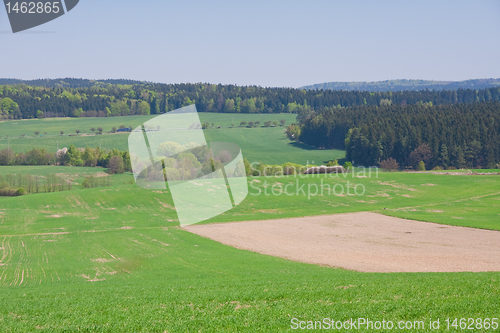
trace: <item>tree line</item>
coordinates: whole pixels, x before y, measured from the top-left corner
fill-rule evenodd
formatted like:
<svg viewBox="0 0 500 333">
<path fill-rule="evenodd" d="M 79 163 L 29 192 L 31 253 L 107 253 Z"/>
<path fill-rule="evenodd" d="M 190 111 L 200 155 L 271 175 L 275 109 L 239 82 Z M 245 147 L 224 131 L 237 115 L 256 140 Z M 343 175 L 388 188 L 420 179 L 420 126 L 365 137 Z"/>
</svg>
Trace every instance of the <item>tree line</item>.
<svg viewBox="0 0 500 333">
<path fill-rule="evenodd" d="M 317 147 L 340 149 L 346 149 L 347 159 L 359 165 L 389 165 L 393 168 L 403 167 L 417 169 L 424 164 L 426 169 L 437 168 L 495 168 L 500 161 L 500 102 L 483 102 L 481 103 L 432 106 L 428 105 L 394 105 L 325 109 L 320 112 L 303 113 L 298 115 L 299 124 L 290 125 L 286 132 L 289 137 Z"/>
<path fill-rule="evenodd" d="M 0 175 L 0 196 L 17 196 L 42 193 L 59 192 L 72 190 L 73 186 L 73 180 L 60 175 L 52 174 L 48 174 L 45 176 L 18 174 L 8 174 L 4 176 Z M 107 175 L 100 177 L 91 175 L 89 176 L 85 176 L 82 184 L 82 188 L 90 188 L 111 186 L 111 177 Z"/>
<path fill-rule="evenodd" d="M 99 167 L 108 168 L 108 173 L 122 173 L 126 171 L 131 171 L 130 155 L 128 151 L 122 151 L 115 149 L 110 150 L 86 147 L 85 149 L 77 149 L 73 144 L 67 149 L 62 149 L 54 153 L 49 153 L 43 148 L 35 148 L 26 152 L 15 153 L 11 148 L 5 148 L 0 151 L 0 166 L 27 165 L 54 165 L 77 166 Z"/>
<path fill-rule="evenodd" d="M 72 87 L 62 86 L 47 87 L 22 84 L 0 85 L 0 119 L 23 119 L 53 117 L 99 117 L 114 116 L 160 114 L 195 103 L 199 112 L 256 113 L 296 113 L 314 111 L 336 107 L 400 105 L 414 105 L 418 104 L 435 105 L 465 103 L 474 103 L 488 101 L 500 101 L 500 88 L 447 90 L 441 91 L 426 90 L 420 91 L 380 92 L 355 91 L 310 90 L 287 88 L 267 88 L 255 86 L 247 86 L 204 84 L 157 84 L 151 83 L 129 84 L 102 84 L 97 82 L 93 85 Z"/>
</svg>

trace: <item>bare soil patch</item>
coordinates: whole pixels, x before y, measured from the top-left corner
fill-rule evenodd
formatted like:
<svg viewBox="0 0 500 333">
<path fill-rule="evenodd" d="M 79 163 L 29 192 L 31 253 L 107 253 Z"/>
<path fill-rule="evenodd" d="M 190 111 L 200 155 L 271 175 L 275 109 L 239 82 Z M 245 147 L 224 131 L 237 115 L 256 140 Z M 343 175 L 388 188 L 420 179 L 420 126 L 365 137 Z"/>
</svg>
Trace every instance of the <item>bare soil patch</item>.
<svg viewBox="0 0 500 333">
<path fill-rule="evenodd" d="M 500 271 L 500 232 L 415 221 L 391 217 L 369 212 L 354 213 L 298 218 L 185 226 L 185 230 L 237 248 L 302 262 L 366 272 L 461 272 Z"/>
</svg>

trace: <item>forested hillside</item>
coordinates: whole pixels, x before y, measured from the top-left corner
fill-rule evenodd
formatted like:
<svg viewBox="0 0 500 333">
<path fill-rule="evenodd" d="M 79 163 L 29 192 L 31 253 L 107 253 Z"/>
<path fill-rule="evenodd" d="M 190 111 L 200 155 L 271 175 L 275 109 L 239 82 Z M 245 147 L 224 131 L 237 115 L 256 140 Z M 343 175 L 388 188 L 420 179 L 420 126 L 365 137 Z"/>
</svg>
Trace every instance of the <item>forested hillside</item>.
<svg viewBox="0 0 500 333">
<path fill-rule="evenodd" d="M 148 83 L 134 84 L 115 84 L 86 80 L 64 79 L 69 86 L 88 85 L 88 87 L 73 87 L 54 86 L 57 80 L 47 81 L 48 86 L 33 86 L 24 84 L 0 85 L 0 119 L 24 119 L 48 117 L 95 117 L 154 114 L 162 113 L 195 103 L 199 112 L 260 113 L 295 113 L 334 107 L 401 105 L 423 104 L 430 105 L 500 101 L 500 88 L 492 88 L 479 90 L 429 91 L 381 92 L 376 93 L 353 91 L 310 91 L 287 88 L 267 88 L 252 86 L 218 85 L 210 84 L 177 84 L 173 85 Z"/>
<path fill-rule="evenodd" d="M 290 136 L 298 137 L 302 142 L 320 147 L 342 149 L 346 149 L 347 159 L 362 165 L 377 165 L 392 158 L 402 167 L 417 168 L 422 160 L 428 170 L 433 167 L 476 168 L 495 168 L 500 159 L 500 102 L 484 102 L 480 103 L 433 106 L 429 105 L 385 106 L 380 107 L 372 106 L 326 109 L 319 112 L 301 113 L 298 118 L 301 122 L 301 126 L 291 126 L 288 130 Z"/>
<path fill-rule="evenodd" d="M 373 92 L 382 91 L 402 91 L 435 90 L 479 89 L 482 89 L 494 87 L 500 87 L 500 79 L 473 79 L 475 80 L 457 81 L 443 81 L 421 80 L 392 80 L 369 82 L 328 82 L 301 87 L 304 89 L 313 90 L 327 89 L 334 90 L 363 91 L 369 91 Z"/>
</svg>

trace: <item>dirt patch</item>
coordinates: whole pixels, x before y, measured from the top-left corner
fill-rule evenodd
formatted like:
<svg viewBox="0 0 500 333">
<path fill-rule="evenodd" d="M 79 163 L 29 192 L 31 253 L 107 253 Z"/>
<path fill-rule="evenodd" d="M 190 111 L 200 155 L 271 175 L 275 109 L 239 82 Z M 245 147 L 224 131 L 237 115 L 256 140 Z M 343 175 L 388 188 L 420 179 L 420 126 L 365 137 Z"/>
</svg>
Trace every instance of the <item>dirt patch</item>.
<svg viewBox="0 0 500 333">
<path fill-rule="evenodd" d="M 93 262 L 98 262 L 103 263 L 110 262 L 114 261 L 112 259 L 98 258 L 96 259 L 92 259 Z"/>
<path fill-rule="evenodd" d="M 367 212 L 298 218 L 186 226 L 185 230 L 237 248 L 302 262 L 324 265 L 365 272 L 419 272 L 500 271 L 500 232 L 452 226 L 408 220 Z"/>
</svg>

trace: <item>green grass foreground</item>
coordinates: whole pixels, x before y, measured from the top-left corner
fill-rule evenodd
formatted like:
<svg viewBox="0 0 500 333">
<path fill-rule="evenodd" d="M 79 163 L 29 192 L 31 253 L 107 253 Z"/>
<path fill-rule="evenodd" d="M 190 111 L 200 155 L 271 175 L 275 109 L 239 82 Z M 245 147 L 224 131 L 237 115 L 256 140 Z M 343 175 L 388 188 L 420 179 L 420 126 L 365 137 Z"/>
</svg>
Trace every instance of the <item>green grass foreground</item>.
<svg viewBox="0 0 500 333">
<path fill-rule="evenodd" d="M 291 319 L 322 320 L 326 317 L 342 321 L 360 317 L 376 320 L 425 320 L 427 332 L 446 331 L 442 321 L 448 317 L 497 318 L 500 301 L 500 273 L 363 273 L 299 263 L 232 248 L 189 233 L 177 227 L 176 216 L 168 191 L 143 190 L 130 183 L 131 175 L 113 176 L 113 187 L 83 190 L 76 186 L 70 191 L 1 199 L 0 204 L 0 291 L 0 330 L 7 332 L 41 331 L 126 332 L 264 332 L 291 331 Z M 324 175 L 313 178 L 288 177 L 251 179 L 250 194 L 241 205 L 209 222 L 218 222 L 291 217 L 361 211 L 376 211 L 407 218 L 464 226 L 500 230 L 500 176 L 453 176 L 429 174 L 379 173 L 378 177 L 359 174 L 331 178 Z M 334 195 L 265 195 L 265 191 L 292 183 L 288 193 L 296 193 L 297 180 L 304 187 L 329 184 L 360 189 L 360 183 L 366 188 L 364 196 Z M 430 318 L 441 318 L 441 330 L 430 330 L 427 323 Z"/>
</svg>

